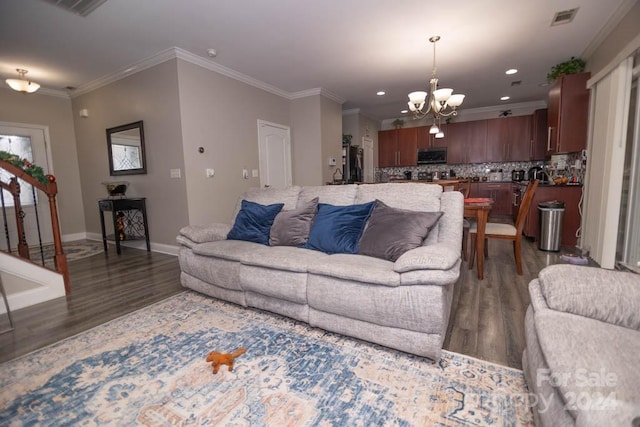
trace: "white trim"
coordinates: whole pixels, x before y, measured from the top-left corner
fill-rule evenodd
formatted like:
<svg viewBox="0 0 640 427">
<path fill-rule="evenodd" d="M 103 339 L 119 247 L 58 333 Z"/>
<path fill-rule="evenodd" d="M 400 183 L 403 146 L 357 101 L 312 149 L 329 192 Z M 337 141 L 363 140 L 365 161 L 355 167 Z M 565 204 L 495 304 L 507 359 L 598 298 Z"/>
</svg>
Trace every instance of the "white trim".
<svg viewBox="0 0 640 427">
<path fill-rule="evenodd" d="M 174 245 L 162 244 L 158 243 L 150 242 L 150 247 L 152 252 L 163 253 L 169 255 L 177 256 L 179 251 L 180 246 Z M 143 239 L 138 241 L 126 241 L 120 243 L 122 247 L 126 247 L 143 250 L 146 250 L 146 243 Z M 102 242 L 102 235 L 97 233 L 86 232 L 86 239 L 95 241 Z M 115 242 L 108 240 L 107 243 L 115 246 Z M 115 247 L 111 249 L 108 250 L 115 250 Z"/>
<path fill-rule="evenodd" d="M 288 99 L 292 100 L 306 97 L 310 96 L 321 95 L 338 103 L 342 104 L 347 101 L 335 94 L 323 88 L 313 88 L 309 89 L 292 93 L 289 94 Z"/>
<path fill-rule="evenodd" d="M 87 234 L 86 232 L 82 232 L 80 233 L 66 234 L 61 236 L 62 243 L 63 242 L 70 242 L 79 240 L 83 240 L 87 239 Z"/>
<path fill-rule="evenodd" d="M 636 50 L 640 49 L 640 33 L 632 40 L 622 49 L 618 53 L 611 62 L 596 74 L 591 77 L 587 82 L 587 88 L 589 89 L 599 81 L 605 77 L 615 69 L 623 62 L 628 58 L 633 55 Z"/>
<path fill-rule="evenodd" d="M 343 116 L 354 115 L 359 114 L 360 112 L 360 108 L 355 108 L 353 109 L 343 110 L 342 113 Z"/>
<path fill-rule="evenodd" d="M 23 128 L 32 130 L 36 129 L 42 131 L 43 135 L 47 159 L 47 168 L 48 174 L 55 175 L 52 162 L 52 157 L 50 140 L 49 129 L 49 125 L 44 125 L 23 123 L 9 122 L 0 121 L 0 126 L 12 127 L 17 128 Z"/>
<path fill-rule="evenodd" d="M 19 278 L 37 284 L 37 288 L 15 293 L 8 293 L 7 298 L 9 306 L 12 311 L 16 310 L 56 298 L 65 296 L 64 281 L 63 276 L 57 272 L 4 253 L 0 253 L 0 271 Z M 7 282 L 12 279 L 3 273 L 2 280 L 7 290 Z M 0 314 L 6 312 L 4 304 L 0 304 Z"/>
</svg>

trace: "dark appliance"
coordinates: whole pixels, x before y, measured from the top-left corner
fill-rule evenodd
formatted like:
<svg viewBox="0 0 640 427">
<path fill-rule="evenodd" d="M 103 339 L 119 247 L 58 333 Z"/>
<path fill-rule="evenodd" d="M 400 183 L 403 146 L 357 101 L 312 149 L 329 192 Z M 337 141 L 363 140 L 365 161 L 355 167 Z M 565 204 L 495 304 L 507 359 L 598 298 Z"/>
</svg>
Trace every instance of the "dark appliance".
<svg viewBox="0 0 640 427">
<path fill-rule="evenodd" d="M 412 180 L 412 171 L 406 171 L 404 173 L 406 181 L 407 180 Z"/>
<path fill-rule="evenodd" d="M 433 181 L 433 173 L 431 172 L 418 172 L 418 180 L 427 181 Z"/>
<path fill-rule="evenodd" d="M 455 178 L 456 176 L 456 172 L 452 169 L 450 169 L 449 176 L 451 178 Z"/>
<path fill-rule="evenodd" d="M 528 171 L 527 175 L 527 179 L 530 181 L 537 179 L 537 175 L 539 171 L 542 171 L 542 167 L 538 166 L 532 166 Z"/>
<path fill-rule="evenodd" d="M 362 182 L 363 180 L 363 155 L 364 151 L 361 147 L 352 145 L 349 143 L 343 143 L 342 148 L 342 166 L 343 178 L 347 183 Z"/>
<path fill-rule="evenodd" d="M 519 181 L 524 181 L 525 177 L 525 173 L 524 170 L 520 170 L 522 169 L 518 170 L 513 170 L 512 173 L 512 181 L 521 182 Z"/>
<path fill-rule="evenodd" d="M 417 161 L 418 165 L 433 164 L 447 164 L 447 147 L 432 147 L 430 148 L 422 148 L 418 149 L 417 156 L 418 160 Z"/>
</svg>

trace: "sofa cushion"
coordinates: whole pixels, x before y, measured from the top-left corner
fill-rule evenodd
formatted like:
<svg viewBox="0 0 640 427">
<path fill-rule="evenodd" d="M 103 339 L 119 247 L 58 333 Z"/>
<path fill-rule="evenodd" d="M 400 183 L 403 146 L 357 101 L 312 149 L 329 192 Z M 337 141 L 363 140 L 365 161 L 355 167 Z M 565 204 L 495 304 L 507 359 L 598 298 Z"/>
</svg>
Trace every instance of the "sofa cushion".
<svg viewBox="0 0 640 427">
<path fill-rule="evenodd" d="M 269 205 L 263 205 L 245 200 L 243 200 L 240 211 L 236 217 L 234 224 L 226 238 L 230 240 L 240 240 L 264 244 L 265 245 L 269 244 L 270 229 L 276 216 L 281 210 L 284 205 L 283 203 L 277 203 Z"/>
<path fill-rule="evenodd" d="M 540 286 L 548 307 L 554 310 L 571 313 L 634 329 L 640 331 L 640 275 L 591 267 L 564 265 L 555 265 L 543 269 L 539 275 Z"/>
<path fill-rule="evenodd" d="M 312 225 L 308 241 L 304 247 L 317 250 L 330 254 L 335 253 L 348 253 L 355 254 L 358 250 L 358 244 L 366 223 L 373 209 L 374 202 L 364 204 L 344 206 L 337 206 L 328 204 L 320 203 L 318 207 L 318 212 Z"/>
<path fill-rule="evenodd" d="M 253 251 L 245 256 L 242 261 L 243 265 L 248 265 L 294 272 L 307 272 L 309 266 L 330 256 L 317 251 L 302 248 L 286 246 L 272 246 L 263 251 Z"/>
<path fill-rule="evenodd" d="M 640 416 L 640 369 L 638 369 L 638 356 L 640 352 L 640 331 L 610 324 L 582 316 L 550 310 L 535 312 L 535 324 L 538 340 L 550 372 L 540 372 L 537 381 L 552 381 L 552 385 L 558 388 L 570 412 L 579 420 L 583 418 L 588 421 L 591 413 L 608 409 L 613 414 L 625 408 L 636 408 L 629 420 Z M 620 403 L 621 407 L 609 406 Z"/>
<path fill-rule="evenodd" d="M 223 240 L 225 241 L 210 242 L 199 244 L 192 247 L 193 253 L 199 255 L 225 259 L 226 260 L 241 262 L 252 257 L 257 251 L 268 251 L 270 248 L 261 244 L 251 242 L 236 240 Z"/>
<path fill-rule="evenodd" d="M 317 211 L 319 198 L 317 197 L 309 201 L 304 202 L 298 207 L 294 209 L 286 211 L 282 211 L 276 216 L 271 229 L 269 243 L 272 246 L 302 246 L 307 242 L 312 223 Z"/>
<path fill-rule="evenodd" d="M 301 187 L 297 186 L 291 186 L 282 188 L 276 187 L 256 188 L 252 188 L 243 193 L 241 197 L 237 201 L 233 216 L 234 220 L 241 208 L 241 204 L 242 200 L 246 200 L 264 205 L 267 205 L 277 203 L 284 203 L 283 210 L 290 210 L 296 208 Z"/>
<path fill-rule="evenodd" d="M 312 264 L 308 265 L 308 273 L 349 280 L 394 287 L 400 285 L 400 275 L 393 271 L 393 262 L 361 255 L 343 254 L 335 254 L 324 258 L 318 259 Z"/>
<path fill-rule="evenodd" d="M 442 187 L 437 184 L 413 183 L 384 183 L 382 184 L 367 184 L 359 185 L 355 201 L 355 203 L 364 203 L 379 200 L 392 207 L 406 209 L 414 211 L 440 211 L 442 192 Z"/>
<path fill-rule="evenodd" d="M 358 185 L 339 185 L 313 186 L 303 187 L 299 195 L 298 203 L 299 205 L 316 197 L 318 197 L 320 203 L 342 206 L 354 204 Z"/>
<path fill-rule="evenodd" d="M 402 254 L 421 245 L 423 241 L 442 215 L 442 212 L 421 212 L 387 206 L 384 202 L 377 200 L 359 244 L 358 253 L 384 259 L 395 262 Z"/>
<path fill-rule="evenodd" d="M 426 246 L 421 246 L 406 252 L 395 261 L 394 268 L 395 271 L 401 273 L 417 270 L 449 270 L 460 260 L 460 251 L 459 247 L 444 243 L 437 243 Z"/>
<path fill-rule="evenodd" d="M 214 223 L 209 225 L 192 225 L 183 227 L 179 232 L 180 235 L 185 237 L 194 243 L 201 243 L 226 239 L 227 235 L 231 228 L 229 224 Z"/>
</svg>

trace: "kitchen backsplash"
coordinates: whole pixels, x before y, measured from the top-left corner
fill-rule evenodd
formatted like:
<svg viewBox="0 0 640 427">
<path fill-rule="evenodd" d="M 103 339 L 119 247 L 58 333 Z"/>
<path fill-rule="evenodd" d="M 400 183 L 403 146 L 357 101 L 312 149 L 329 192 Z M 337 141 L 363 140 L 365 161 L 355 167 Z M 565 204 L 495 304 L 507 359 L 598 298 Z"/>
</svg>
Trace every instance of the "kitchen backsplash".
<svg viewBox="0 0 640 427">
<path fill-rule="evenodd" d="M 575 176 L 578 182 L 583 182 L 584 170 L 584 165 L 581 165 L 580 169 L 575 168 L 577 160 L 581 162 L 581 153 L 570 153 L 566 162 L 565 170 L 556 170 L 556 165 L 550 161 L 514 162 L 487 163 L 473 164 L 458 164 L 448 165 L 444 164 L 434 165 L 426 165 L 407 167 L 375 168 L 375 175 L 376 182 L 386 182 L 392 179 L 405 179 L 404 171 L 412 171 L 412 180 L 417 180 L 418 176 L 418 172 L 445 172 L 449 173 L 453 170 L 458 177 L 488 177 L 491 171 L 502 171 L 503 175 L 503 181 L 511 181 L 511 172 L 514 170 L 524 170 L 525 174 L 525 179 L 527 179 L 526 173 L 532 166 L 543 166 L 549 173 L 550 177 L 561 176 L 565 176 L 570 178 Z"/>
</svg>

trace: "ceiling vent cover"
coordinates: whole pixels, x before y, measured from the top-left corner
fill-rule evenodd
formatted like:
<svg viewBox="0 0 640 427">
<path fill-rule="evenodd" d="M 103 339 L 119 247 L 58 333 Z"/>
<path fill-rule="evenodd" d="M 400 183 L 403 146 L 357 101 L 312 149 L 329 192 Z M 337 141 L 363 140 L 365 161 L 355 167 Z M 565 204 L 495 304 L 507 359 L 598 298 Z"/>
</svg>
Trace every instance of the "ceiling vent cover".
<svg viewBox="0 0 640 427">
<path fill-rule="evenodd" d="M 572 22 L 576 15 L 579 8 L 577 8 L 556 12 L 552 21 L 551 26 L 566 24 Z"/>
<path fill-rule="evenodd" d="M 107 0 L 42 0 L 44 1 L 53 4 L 62 8 L 68 11 L 81 16 L 86 16 L 92 12 Z"/>
</svg>

